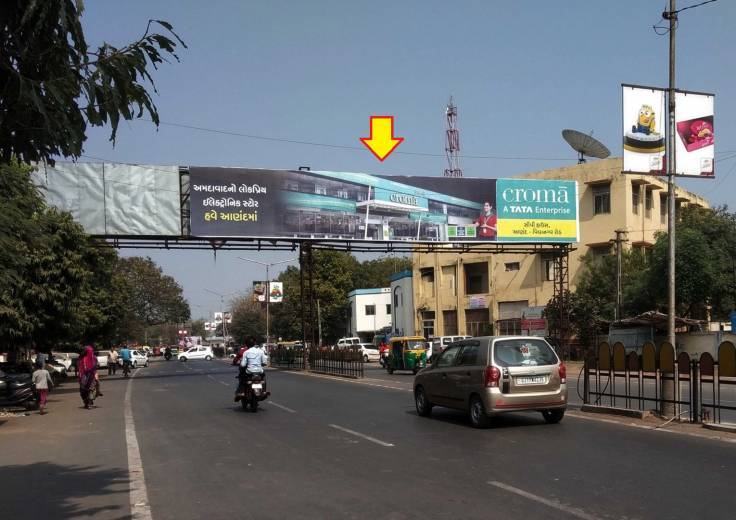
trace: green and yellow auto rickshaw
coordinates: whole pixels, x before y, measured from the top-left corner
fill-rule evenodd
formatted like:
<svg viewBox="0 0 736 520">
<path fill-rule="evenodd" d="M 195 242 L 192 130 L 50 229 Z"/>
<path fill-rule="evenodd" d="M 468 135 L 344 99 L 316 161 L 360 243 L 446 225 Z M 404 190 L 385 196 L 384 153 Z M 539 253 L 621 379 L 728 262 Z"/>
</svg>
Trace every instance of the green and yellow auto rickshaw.
<svg viewBox="0 0 736 520">
<path fill-rule="evenodd" d="M 390 339 L 388 360 L 385 365 L 389 374 L 391 374 L 396 370 L 404 370 L 411 371 L 415 374 L 427 365 L 426 347 L 425 338 L 418 336 L 411 336 L 409 337 L 394 337 Z"/>
</svg>

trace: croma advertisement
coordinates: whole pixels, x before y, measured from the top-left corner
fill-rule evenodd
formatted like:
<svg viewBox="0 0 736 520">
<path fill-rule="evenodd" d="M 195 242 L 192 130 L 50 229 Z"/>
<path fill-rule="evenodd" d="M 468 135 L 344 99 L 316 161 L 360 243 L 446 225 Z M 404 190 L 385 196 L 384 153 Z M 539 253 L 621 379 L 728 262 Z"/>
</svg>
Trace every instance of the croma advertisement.
<svg viewBox="0 0 736 520">
<path fill-rule="evenodd" d="M 484 242 L 569 243 L 579 241 L 577 183 L 573 181 L 510 179 L 485 179 L 406 176 L 376 176 L 360 173 L 317 171 L 265 170 L 238 168 L 190 167 L 190 187 L 191 233 L 197 237 L 221 237 L 289 239 L 434 242 Z"/>
</svg>

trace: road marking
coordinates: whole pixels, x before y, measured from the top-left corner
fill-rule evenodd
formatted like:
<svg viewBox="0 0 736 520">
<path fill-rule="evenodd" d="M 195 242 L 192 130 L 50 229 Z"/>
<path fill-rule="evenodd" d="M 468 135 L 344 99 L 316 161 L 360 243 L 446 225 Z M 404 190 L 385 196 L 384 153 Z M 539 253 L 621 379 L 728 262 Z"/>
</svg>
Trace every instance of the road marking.
<svg viewBox="0 0 736 520">
<path fill-rule="evenodd" d="M 353 435 L 385 447 L 392 447 L 395 445 L 391 443 L 387 443 L 377 439 L 355 431 L 333 424 L 329 424 L 330 427 L 334 428 Z"/>
<path fill-rule="evenodd" d="M 296 413 L 296 411 L 283 405 L 277 403 L 272 401 L 269 401 L 270 404 L 290 413 Z"/>
<path fill-rule="evenodd" d="M 341 377 L 331 376 L 319 374 L 301 372 L 301 371 L 282 370 L 281 372 L 287 374 L 300 375 L 310 377 L 319 378 L 348 383 L 391 389 L 395 390 L 412 392 L 412 389 L 396 387 L 385 385 L 367 383 L 361 380 L 352 379 Z"/>
<path fill-rule="evenodd" d="M 224 385 L 226 386 L 230 386 L 230 383 L 225 382 L 220 380 L 218 380 L 219 383 Z"/>
<path fill-rule="evenodd" d="M 547 499 L 512 486 L 496 481 L 488 481 L 487 483 L 496 487 L 550 507 L 564 512 L 581 519 L 586 520 L 600 520 L 600 518 L 594 515 L 589 514 L 580 509 L 562 504 L 557 501 Z"/>
<path fill-rule="evenodd" d="M 217 380 L 211 375 L 207 375 L 207 379 L 208 378 L 214 381 Z"/>
<path fill-rule="evenodd" d="M 131 512 L 131 518 L 138 520 L 151 520 L 152 516 L 147 491 L 144 472 L 139 447 L 138 440 L 136 435 L 131 402 L 131 395 L 132 381 L 136 376 L 138 372 L 134 372 L 127 383 L 124 401 L 124 411 L 125 433 L 127 447 L 129 482 L 129 493 Z"/>
</svg>

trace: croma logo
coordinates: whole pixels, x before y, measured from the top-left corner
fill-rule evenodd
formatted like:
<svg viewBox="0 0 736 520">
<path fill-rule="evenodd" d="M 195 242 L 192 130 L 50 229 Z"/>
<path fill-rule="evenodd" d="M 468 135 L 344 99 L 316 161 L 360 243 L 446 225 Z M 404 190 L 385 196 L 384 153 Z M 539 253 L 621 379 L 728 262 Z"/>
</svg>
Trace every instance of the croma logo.
<svg viewBox="0 0 736 520">
<path fill-rule="evenodd" d="M 517 188 L 506 188 L 502 193 L 503 200 L 508 203 L 540 203 L 569 204 L 569 193 L 568 189 L 564 187 L 560 187 L 556 189 L 528 189 L 516 187 Z"/>
<path fill-rule="evenodd" d="M 415 206 L 419 206 L 418 198 L 410 195 L 394 194 L 396 193 L 390 195 L 390 200 L 393 202 L 410 205 Z"/>
</svg>

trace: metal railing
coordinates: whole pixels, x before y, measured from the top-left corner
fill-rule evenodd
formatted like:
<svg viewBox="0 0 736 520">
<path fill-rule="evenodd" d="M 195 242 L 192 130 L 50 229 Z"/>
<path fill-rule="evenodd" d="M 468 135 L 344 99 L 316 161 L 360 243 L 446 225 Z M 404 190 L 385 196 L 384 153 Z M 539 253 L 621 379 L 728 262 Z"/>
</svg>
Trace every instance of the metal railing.
<svg viewBox="0 0 736 520">
<path fill-rule="evenodd" d="M 275 368 L 294 370 L 304 370 L 316 373 L 356 378 L 364 377 L 363 356 L 358 348 L 350 348 L 334 349 L 327 347 L 311 347 L 307 349 L 289 346 L 291 347 L 277 347 L 270 352 L 270 365 Z"/>
<path fill-rule="evenodd" d="M 643 411 L 652 409 L 662 412 L 667 404 L 675 405 L 675 416 L 694 422 L 736 422 L 736 348 L 733 343 L 726 341 L 719 346 L 717 362 L 708 352 L 693 360 L 687 352 L 681 352 L 676 358 L 672 345 L 667 342 L 662 343 L 657 349 L 653 343 L 645 343 L 641 349 L 627 353 L 623 344 L 615 343 L 612 350 L 606 342 L 600 344 L 597 351 L 586 357 L 584 368 L 584 403 Z M 668 384 L 673 390 L 670 398 L 665 398 L 663 391 Z"/>
</svg>

